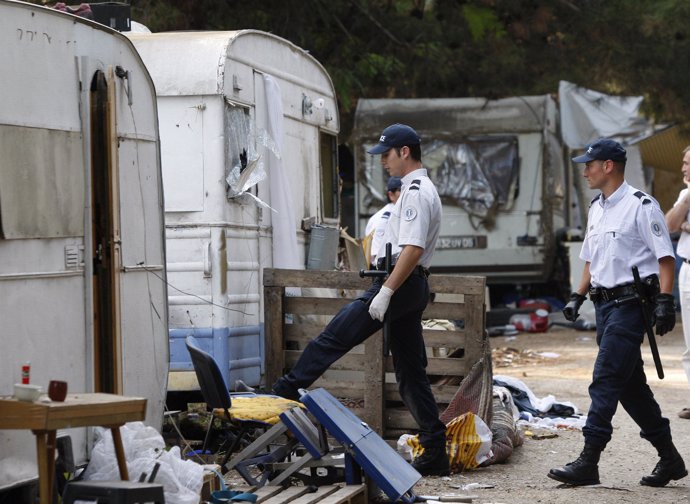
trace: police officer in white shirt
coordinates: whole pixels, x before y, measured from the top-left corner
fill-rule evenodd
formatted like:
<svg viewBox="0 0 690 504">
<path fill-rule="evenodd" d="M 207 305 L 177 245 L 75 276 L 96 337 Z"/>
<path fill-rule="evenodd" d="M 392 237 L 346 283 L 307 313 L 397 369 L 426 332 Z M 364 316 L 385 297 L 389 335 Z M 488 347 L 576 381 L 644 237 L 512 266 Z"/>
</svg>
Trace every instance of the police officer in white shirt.
<svg viewBox="0 0 690 504">
<path fill-rule="evenodd" d="M 648 291 L 647 295 L 655 305 L 656 333 L 662 335 L 671 330 L 675 323 L 675 311 L 672 293 L 675 263 L 673 249 L 663 215 L 656 200 L 628 185 L 624 178 L 626 151 L 619 143 L 609 139 L 600 139 L 588 146 L 586 153 L 572 159 L 577 163 L 585 163 L 584 176 L 590 188 L 602 191 L 591 201 L 585 238 L 580 256 L 585 265 L 581 281 L 564 310 L 565 317 L 574 322 L 587 291 L 595 305 L 598 352 L 589 389 L 591 404 L 583 431 L 585 447 L 577 459 L 563 467 L 552 469 L 547 476 L 564 483 L 574 485 L 600 484 L 598 468 L 599 456 L 611 438 L 613 417 L 619 402 L 641 429 L 641 437 L 649 441 L 657 450 L 660 458 L 651 474 L 641 478 L 640 485 L 661 487 L 688 474 L 683 460 L 673 444 L 668 419 L 664 418 L 646 379 L 640 348 L 645 332 L 642 309 L 634 297 L 632 266 L 637 266 Z"/>
<path fill-rule="evenodd" d="M 375 266 L 379 249 L 383 249 L 385 255 L 385 248 L 384 237 L 389 218 L 400 195 L 402 182 L 400 177 L 390 177 L 387 182 L 387 193 L 388 203 L 371 217 L 368 221 L 365 230 L 365 236 L 372 235 L 370 250 L 371 252 L 370 263 Z"/>
<path fill-rule="evenodd" d="M 681 190 L 677 200 L 672 208 L 666 214 L 666 222 L 670 232 L 681 231 L 676 251 L 677 255 L 682 261 L 678 277 L 683 334 L 686 348 L 681 359 L 688 380 L 690 384 L 690 221 L 690 145 L 682 151 L 683 155 L 681 169 L 685 188 Z M 690 419 L 690 406 L 677 413 L 680 418 Z"/>
<path fill-rule="evenodd" d="M 394 269 L 387 278 L 375 277 L 371 288 L 360 297 L 339 311 L 320 335 L 309 343 L 293 368 L 273 385 L 273 391 L 278 395 L 295 399 L 299 397 L 298 390 L 310 386 L 337 359 L 380 329 L 386 314 L 390 325 L 390 347 L 401 398 L 419 426 L 419 440 L 425 451 L 412 464 L 423 475 L 449 475 L 449 462 L 446 450 L 445 425 L 440 421 L 438 407 L 433 395 L 426 371 L 427 360 L 420 319 L 429 299 L 428 270 L 439 233 L 441 217 L 441 201 L 435 188 L 421 162 L 421 141 L 415 130 L 406 125 L 394 124 L 384 130 L 377 145 L 368 151 L 372 154 L 381 154 L 381 163 L 391 176 L 402 177 L 402 190 L 389 219 L 384 241 L 392 244 Z"/>
</svg>

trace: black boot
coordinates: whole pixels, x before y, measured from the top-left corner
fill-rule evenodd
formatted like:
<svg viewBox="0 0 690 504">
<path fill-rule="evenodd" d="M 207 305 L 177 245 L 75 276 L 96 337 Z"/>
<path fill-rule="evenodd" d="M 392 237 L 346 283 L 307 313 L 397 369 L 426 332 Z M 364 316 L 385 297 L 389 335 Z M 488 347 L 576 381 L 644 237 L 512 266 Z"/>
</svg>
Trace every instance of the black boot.
<svg viewBox="0 0 690 504">
<path fill-rule="evenodd" d="M 425 447 L 424 452 L 413 460 L 412 466 L 423 476 L 446 476 L 450 474 L 450 470 L 449 459 L 444 445 L 437 447 Z"/>
<path fill-rule="evenodd" d="M 576 460 L 567 464 L 563 467 L 552 469 L 548 472 L 548 477 L 567 484 L 577 486 L 591 485 L 600 484 L 598 469 L 598 463 L 600 458 L 601 448 L 585 443 L 584 449 Z"/>
<path fill-rule="evenodd" d="M 674 445 L 670 437 L 661 442 L 655 443 L 660 459 L 656 465 L 651 475 L 643 476 L 640 482 L 641 485 L 657 487 L 662 487 L 668 484 L 672 480 L 678 480 L 688 475 L 684 461 Z"/>
</svg>

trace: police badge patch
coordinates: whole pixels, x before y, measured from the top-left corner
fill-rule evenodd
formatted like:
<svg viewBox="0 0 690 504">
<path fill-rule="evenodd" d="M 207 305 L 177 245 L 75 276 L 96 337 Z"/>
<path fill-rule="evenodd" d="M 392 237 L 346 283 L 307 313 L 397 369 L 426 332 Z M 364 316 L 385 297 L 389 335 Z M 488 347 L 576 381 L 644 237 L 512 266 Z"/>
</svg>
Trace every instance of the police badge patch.
<svg viewBox="0 0 690 504">
<path fill-rule="evenodd" d="M 415 207 L 409 206 L 403 210 L 403 213 L 405 221 L 411 221 L 415 219 L 417 215 L 417 211 Z"/>
<path fill-rule="evenodd" d="M 661 236 L 662 232 L 662 228 L 660 224 L 656 221 L 652 221 L 650 225 L 651 225 L 651 229 L 654 235 L 659 236 Z"/>
</svg>

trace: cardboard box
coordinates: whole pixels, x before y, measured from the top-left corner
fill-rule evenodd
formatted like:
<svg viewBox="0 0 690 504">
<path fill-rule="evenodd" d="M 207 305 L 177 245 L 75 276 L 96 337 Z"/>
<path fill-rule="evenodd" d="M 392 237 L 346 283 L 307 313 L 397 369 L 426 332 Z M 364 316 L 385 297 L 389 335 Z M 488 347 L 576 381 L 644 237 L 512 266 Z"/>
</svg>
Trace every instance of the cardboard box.
<svg viewBox="0 0 690 504">
<path fill-rule="evenodd" d="M 219 475 L 221 473 L 221 469 L 219 465 L 215 464 L 204 465 L 203 480 L 200 498 L 200 503 L 204 501 L 211 501 L 211 493 L 220 490 L 221 486 L 217 474 L 211 469 L 215 469 Z"/>
</svg>

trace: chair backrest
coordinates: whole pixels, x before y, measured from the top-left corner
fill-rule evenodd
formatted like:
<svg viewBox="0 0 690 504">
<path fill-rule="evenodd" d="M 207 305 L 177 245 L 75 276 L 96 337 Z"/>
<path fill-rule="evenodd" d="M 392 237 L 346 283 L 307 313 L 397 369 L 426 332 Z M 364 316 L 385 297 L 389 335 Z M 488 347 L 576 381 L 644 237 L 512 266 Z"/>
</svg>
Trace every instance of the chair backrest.
<svg viewBox="0 0 690 504">
<path fill-rule="evenodd" d="M 225 383 L 221 372 L 216 362 L 211 355 L 200 349 L 195 338 L 190 335 L 185 340 L 186 346 L 190 354 L 192 362 L 199 384 L 202 395 L 205 401 L 210 408 L 222 408 L 227 409 L 231 407 L 231 397 L 228 388 Z"/>
</svg>

